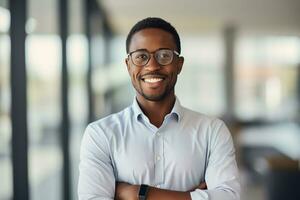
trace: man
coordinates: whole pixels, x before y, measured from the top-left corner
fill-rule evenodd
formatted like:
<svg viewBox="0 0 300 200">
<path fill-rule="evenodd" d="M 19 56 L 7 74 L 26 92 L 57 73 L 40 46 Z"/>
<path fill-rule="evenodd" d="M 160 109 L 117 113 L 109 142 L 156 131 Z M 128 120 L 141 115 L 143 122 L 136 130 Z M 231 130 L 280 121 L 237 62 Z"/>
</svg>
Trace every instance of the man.
<svg viewBox="0 0 300 200">
<path fill-rule="evenodd" d="M 127 37 L 126 44 L 127 57 L 125 61 L 133 85 L 136 91 L 136 97 L 131 106 L 118 113 L 92 123 L 88 126 L 82 140 L 79 183 L 78 192 L 80 200 L 94 199 L 109 200 L 114 199 L 135 200 L 139 199 L 156 200 L 209 200 L 234 200 L 239 199 L 240 187 L 232 140 L 230 133 L 222 121 L 210 118 L 181 106 L 175 95 L 174 88 L 183 65 L 184 59 L 180 54 L 181 50 L 180 41 L 177 31 L 171 24 L 159 18 L 147 18 L 134 25 Z"/>
</svg>

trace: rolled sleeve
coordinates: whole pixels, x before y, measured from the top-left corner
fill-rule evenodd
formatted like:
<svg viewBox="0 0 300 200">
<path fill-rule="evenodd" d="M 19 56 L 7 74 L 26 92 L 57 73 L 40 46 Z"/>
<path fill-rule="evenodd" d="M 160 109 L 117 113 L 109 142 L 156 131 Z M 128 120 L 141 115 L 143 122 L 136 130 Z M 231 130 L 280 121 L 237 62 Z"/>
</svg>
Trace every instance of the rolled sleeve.
<svg viewBox="0 0 300 200">
<path fill-rule="evenodd" d="M 233 143 L 231 135 L 225 124 L 221 121 L 217 120 L 213 126 L 209 146 L 210 144 L 210 149 L 208 163 L 205 175 L 205 179 L 207 186 L 207 190 L 202 190 L 198 189 L 190 193 L 192 200 L 240 200 L 240 186 L 238 170 L 235 157 L 235 152 Z"/>
<path fill-rule="evenodd" d="M 94 127 L 90 124 L 86 129 L 83 137 L 80 152 L 79 176 L 78 189 L 78 194 L 79 200 L 87 200 L 91 199 L 102 200 L 113 200 L 115 191 L 115 178 L 109 148 L 109 144 L 107 139 L 101 128 L 97 127 L 97 132 Z"/>
</svg>

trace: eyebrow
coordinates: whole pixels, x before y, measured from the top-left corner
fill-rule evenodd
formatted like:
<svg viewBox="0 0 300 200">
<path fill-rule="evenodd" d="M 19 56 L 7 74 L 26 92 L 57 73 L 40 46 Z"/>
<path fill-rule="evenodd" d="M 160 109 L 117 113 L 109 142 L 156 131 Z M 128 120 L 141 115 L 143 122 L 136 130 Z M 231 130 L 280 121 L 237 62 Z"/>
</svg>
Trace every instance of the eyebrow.
<svg viewBox="0 0 300 200">
<path fill-rule="evenodd" d="M 137 49 L 131 52 L 140 51 L 148 51 L 148 50 L 144 48 L 142 49 Z"/>
<path fill-rule="evenodd" d="M 142 49 L 137 49 L 133 51 L 130 52 L 142 51 L 146 51 L 151 53 L 156 51 L 165 49 L 172 50 L 172 49 L 164 47 L 165 48 L 159 48 L 154 51 L 151 52 L 144 48 Z"/>
</svg>

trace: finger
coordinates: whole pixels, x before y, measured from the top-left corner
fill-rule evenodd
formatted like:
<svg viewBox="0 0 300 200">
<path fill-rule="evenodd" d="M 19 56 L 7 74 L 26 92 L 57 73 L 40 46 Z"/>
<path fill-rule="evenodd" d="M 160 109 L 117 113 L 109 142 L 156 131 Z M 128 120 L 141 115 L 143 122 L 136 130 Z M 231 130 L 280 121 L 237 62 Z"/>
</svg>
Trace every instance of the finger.
<svg viewBox="0 0 300 200">
<path fill-rule="evenodd" d="M 198 188 L 203 190 L 207 189 L 207 187 L 206 182 L 202 182 L 202 184 L 201 182 Z"/>
</svg>

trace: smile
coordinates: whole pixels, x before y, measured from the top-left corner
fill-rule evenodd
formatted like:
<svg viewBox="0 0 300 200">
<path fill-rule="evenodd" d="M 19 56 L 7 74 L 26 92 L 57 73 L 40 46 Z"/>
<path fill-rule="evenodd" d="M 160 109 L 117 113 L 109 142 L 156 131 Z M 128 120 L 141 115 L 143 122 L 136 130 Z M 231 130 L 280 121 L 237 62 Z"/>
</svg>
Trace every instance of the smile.
<svg viewBox="0 0 300 200">
<path fill-rule="evenodd" d="M 144 82 L 151 83 L 156 83 L 164 80 L 161 78 L 146 78 L 142 80 L 146 81 Z"/>
</svg>

